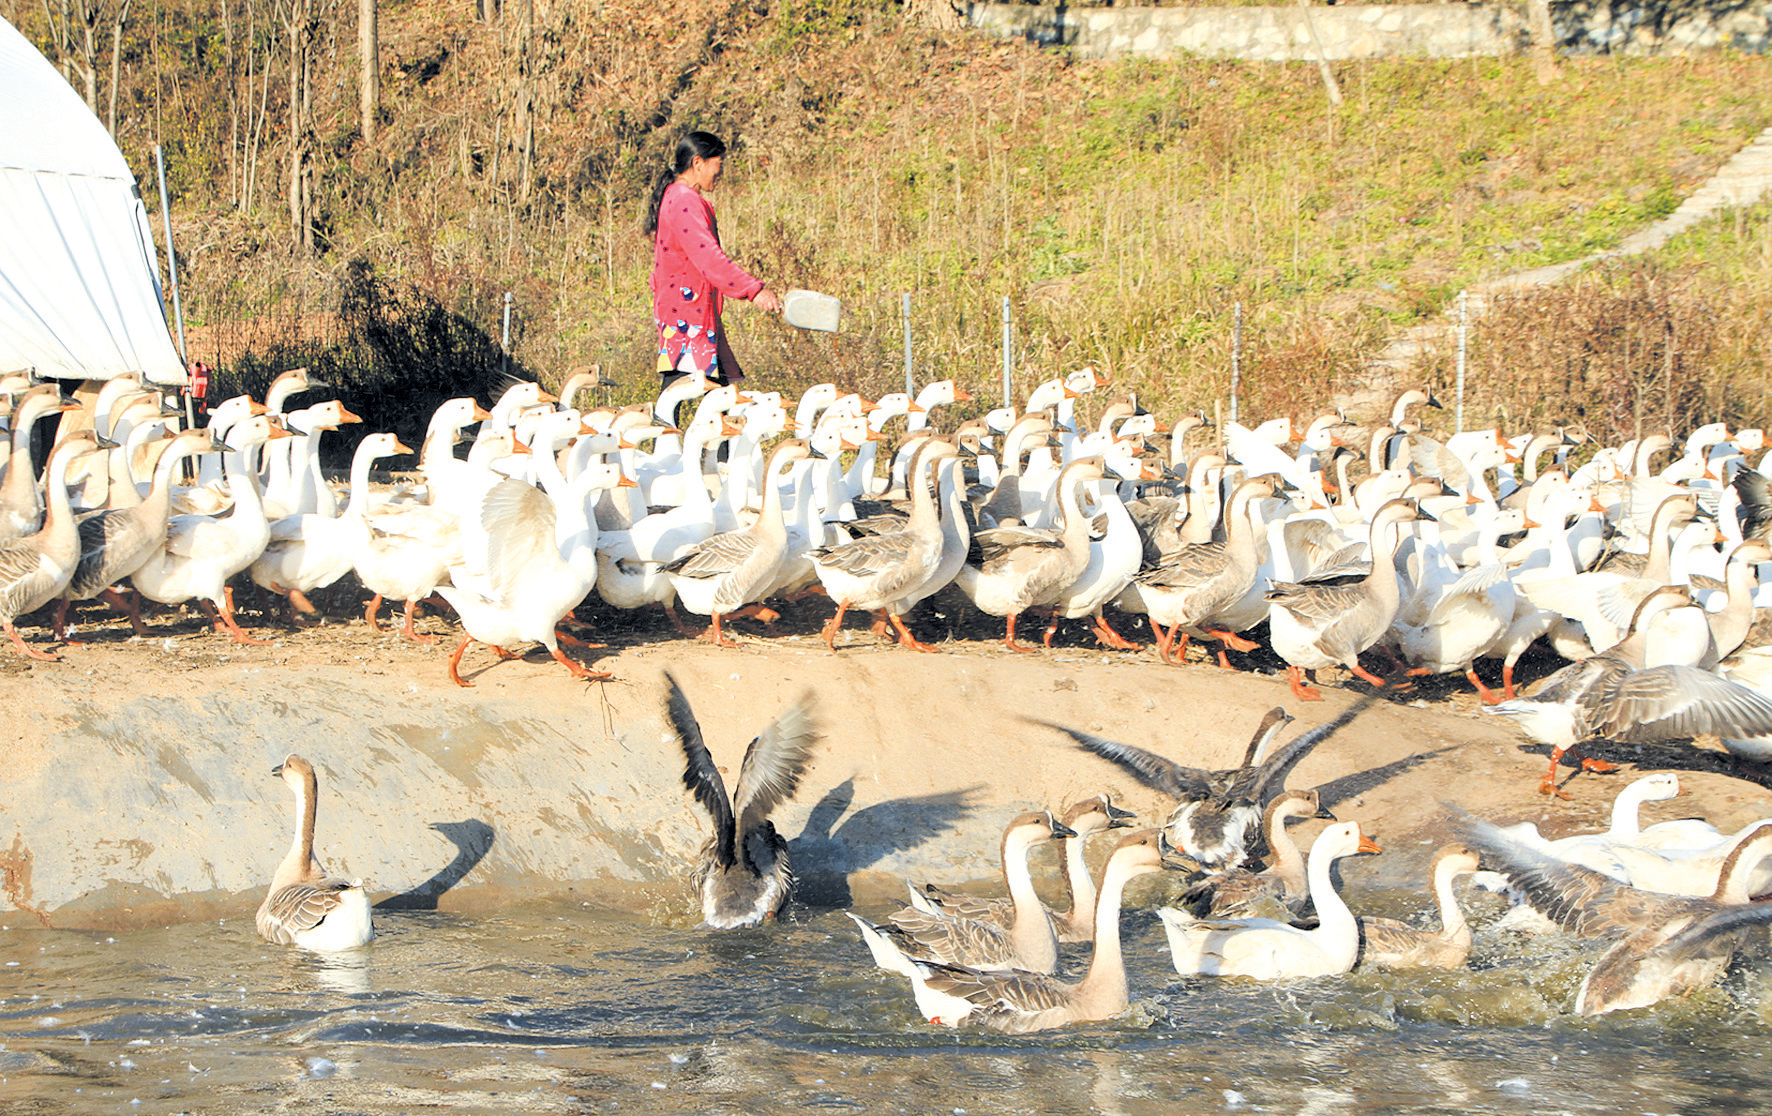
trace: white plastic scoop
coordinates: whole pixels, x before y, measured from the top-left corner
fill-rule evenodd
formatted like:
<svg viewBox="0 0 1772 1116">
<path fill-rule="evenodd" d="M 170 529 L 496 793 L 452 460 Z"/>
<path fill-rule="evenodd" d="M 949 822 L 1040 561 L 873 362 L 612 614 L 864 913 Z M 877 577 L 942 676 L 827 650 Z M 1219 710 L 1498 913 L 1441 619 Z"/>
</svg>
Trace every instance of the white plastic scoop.
<svg viewBox="0 0 1772 1116">
<path fill-rule="evenodd" d="M 782 298 L 782 316 L 787 323 L 800 328 L 834 333 L 839 327 L 841 307 L 840 300 L 835 297 L 807 290 L 789 289 Z"/>
</svg>

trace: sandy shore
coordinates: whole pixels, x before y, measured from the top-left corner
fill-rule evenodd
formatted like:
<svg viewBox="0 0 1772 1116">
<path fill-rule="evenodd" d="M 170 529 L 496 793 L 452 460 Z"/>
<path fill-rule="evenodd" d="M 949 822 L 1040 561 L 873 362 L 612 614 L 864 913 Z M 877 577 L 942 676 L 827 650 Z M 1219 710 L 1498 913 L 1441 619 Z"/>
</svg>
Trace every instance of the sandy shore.
<svg viewBox="0 0 1772 1116">
<path fill-rule="evenodd" d="M 588 899 L 671 912 L 686 904 L 683 865 L 705 836 L 705 820 L 681 788 L 682 758 L 661 741 L 663 671 L 681 679 L 716 757 L 732 778 L 747 742 L 795 694 L 813 693 L 825 735 L 796 799 L 776 819 L 793 844 L 809 893 L 827 902 L 898 889 L 905 875 L 959 881 L 993 878 L 1001 823 L 1021 809 L 1062 805 L 1105 789 L 1155 824 L 1169 805 L 1114 767 L 1027 718 L 1068 724 L 1205 768 L 1236 764 L 1263 711 L 1280 704 L 1297 717 L 1292 734 L 1329 722 L 1370 690 L 1325 676 L 1325 703 L 1300 703 L 1261 653 L 1236 657 L 1242 669 L 1164 665 L 1154 652 L 1100 651 L 1081 629 L 1061 632 L 1054 649 L 1019 655 L 1001 647 L 999 623 L 980 618 L 946 632 L 936 655 L 883 646 L 855 619 L 831 654 L 816 633 L 830 606 L 815 599 L 792 608 L 772 637 L 741 623 L 744 647 L 727 651 L 682 638 L 660 620 L 591 615 L 592 635 L 611 646 L 580 654 L 613 681 L 576 682 L 538 650 L 509 663 L 476 646 L 463 662 L 472 690 L 448 682 L 444 661 L 457 636 L 453 623 L 428 616 L 421 628 L 442 638 L 432 647 L 369 631 L 343 594 L 322 626 L 294 632 L 247 611 L 248 627 L 272 644 L 242 647 L 170 613 L 150 618 L 156 637 L 139 640 L 95 609 L 61 664 L 0 657 L 0 696 L 8 705 L 0 799 L 0 859 L 6 902 L 34 925 L 103 927 L 249 913 L 289 839 L 289 795 L 268 770 L 290 750 L 310 756 L 322 773 L 319 849 L 330 869 L 368 879 L 378 899 L 464 910 L 571 891 Z M 1644 808 L 1645 821 L 1699 815 L 1727 830 L 1772 813 L 1765 777 L 1738 772 L 1715 745 L 1598 749 L 1624 767 L 1616 776 L 1564 771 L 1568 802 L 1536 793 L 1546 754 L 1478 707 L 1461 679 L 1373 701 L 1297 766 L 1291 786 L 1321 785 L 1340 818 L 1360 820 L 1387 852 L 1347 864 L 1348 887 L 1415 887 L 1443 833 L 1442 800 L 1499 820 L 1533 820 L 1549 835 L 1604 826 L 1613 793 L 1641 771 L 1677 768 L 1688 795 Z"/>
</svg>

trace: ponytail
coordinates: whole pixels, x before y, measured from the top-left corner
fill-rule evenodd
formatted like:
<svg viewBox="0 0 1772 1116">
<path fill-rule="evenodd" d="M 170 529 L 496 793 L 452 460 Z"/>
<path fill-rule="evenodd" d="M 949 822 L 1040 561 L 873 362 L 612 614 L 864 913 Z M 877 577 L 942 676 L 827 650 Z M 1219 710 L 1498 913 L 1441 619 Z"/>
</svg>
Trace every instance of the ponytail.
<svg viewBox="0 0 1772 1116">
<path fill-rule="evenodd" d="M 641 227 L 642 234 L 649 240 L 655 238 L 659 213 L 663 196 L 670 184 L 676 180 L 678 173 L 675 169 L 667 166 L 659 172 L 652 189 L 649 202 Z"/>
<path fill-rule="evenodd" d="M 691 168 L 696 158 L 709 159 L 724 156 L 727 146 L 717 137 L 707 132 L 691 131 L 683 136 L 677 143 L 671 164 L 660 171 L 655 181 L 647 210 L 642 222 L 641 231 L 648 239 L 655 238 L 659 212 L 664 194 L 670 185 Z"/>
</svg>

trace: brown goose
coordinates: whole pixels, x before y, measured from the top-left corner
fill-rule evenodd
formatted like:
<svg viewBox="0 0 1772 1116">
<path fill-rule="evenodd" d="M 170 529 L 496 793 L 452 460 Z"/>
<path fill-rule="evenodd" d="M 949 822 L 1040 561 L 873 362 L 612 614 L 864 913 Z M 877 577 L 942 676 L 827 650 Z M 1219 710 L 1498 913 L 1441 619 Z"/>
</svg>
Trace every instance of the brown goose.
<svg viewBox="0 0 1772 1116">
<path fill-rule="evenodd" d="M 1066 463 L 1057 481 L 1062 513 L 1062 527 L 1058 530 L 1003 526 L 974 533 L 973 542 L 976 556 L 963 565 L 954 580 L 981 611 L 1006 618 L 1005 646 L 1014 651 L 1034 651 L 1016 644 L 1015 629 L 1019 614 L 1076 580 L 1088 566 L 1091 520 L 1079 510 L 1079 490 L 1084 483 L 1104 477 L 1104 458 L 1095 455 Z"/>
<path fill-rule="evenodd" d="M 1026 857 L 1034 845 L 1075 834 L 1045 810 L 1020 814 L 1006 827 L 1001 844 L 1004 877 L 1017 914 L 1008 929 L 993 921 L 929 914 L 906 905 L 890 917 L 890 925 L 872 928 L 892 943 L 896 952 L 915 960 L 988 968 L 1014 968 L 1032 972 L 1051 973 L 1056 969 L 1057 943 L 1053 926 L 1034 890 Z M 876 959 L 883 967 L 902 969 L 876 951 Z"/>
<path fill-rule="evenodd" d="M 720 647 L 738 647 L 738 643 L 722 633 L 723 621 L 741 615 L 767 615 L 772 620 L 775 614 L 754 604 L 754 596 L 772 584 L 786 554 L 789 533 L 782 514 L 781 487 L 787 466 L 811 456 L 806 442 L 791 438 L 778 444 L 769 455 L 761 512 L 752 526 L 717 534 L 694 546 L 664 566 L 681 604 L 689 610 L 710 617 L 710 626 L 704 636 Z"/>
<path fill-rule="evenodd" d="M 1317 789 L 1283 792 L 1270 801 L 1263 815 L 1262 832 L 1271 856 L 1269 864 L 1258 872 L 1241 867 L 1206 878 L 1183 895 L 1195 917 L 1244 917 L 1253 915 L 1294 916 L 1300 913 L 1309 897 L 1305 857 L 1287 830 L 1287 822 L 1296 819 L 1336 820 L 1334 814 L 1321 804 Z"/>
<path fill-rule="evenodd" d="M 768 816 L 774 808 L 792 797 L 819 736 L 811 712 L 810 694 L 788 707 L 751 742 L 745 753 L 734 792 L 729 799 L 720 772 L 703 740 L 698 723 L 677 681 L 667 672 L 667 715 L 672 732 L 687 758 L 683 781 L 713 820 L 714 832 L 701 852 L 691 878 L 701 906 L 705 925 L 718 930 L 751 926 L 775 917 L 790 896 L 794 881 L 787 842 L 779 835 Z"/>
<path fill-rule="evenodd" d="M 925 652 L 935 649 L 916 640 L 899 615 L 888 608 L 910 589 L 921 587 L 943 555 L 943 529 L 929 482 L 935 461 L 959 456 L 958 446 L 948 441 L 932 437 L 924 439 L 910 465 L 910 515 L 902 528 L 879 534 L 863 535 L 845 543 L 814 548 L 810 556 L 818 579 L 838 609 L 823 631 L 829 649 L 835 651 L 834 641 L 846 611 L 853 607 L 875 612 L 877 626 L 889 620 L 897 627 L 903 644 Z"/>
<path fill-rule="evenodd" d="M 58 638 L 65 638 L 65 620 L 69 606 L 75 601 L 103 598 L 111 607 L 127 613 L 136 636 L 151 635 L 140 619 L 140 596 L 132 592 L 125 600 L 114 587 L 165 547 L 169 521 L 172 484 L 179 465 L 192 455 L 222 449 L 208 429 L 187 430 L 167 440 L 158 459 L 148 497 L 134 506 L 116 507 L 90 515 L 79 523 L 80 554 L 77 568 L 57 605 L 53 628 Z"/>
<path fill-rule="evenodd" d="M 15 620 L 56 598 L 66 587 L 77 566 L 80 552 L 78 531 L 72 510 L 68 489 L 68 475 L 74 460 L 98 447 L 91 434 L 74 434 L 64 439 L 51 451 L 47 472 L 47 511 L 38 531 L 0 544 L 0 624 L 20 654 L 42 661 L 60 661 L 58 656 L 29 647 L 15 629 Z"/>
<path fill-rule="evenodd" d="M 1394 560 L 1403 524 L 1419 516 L 1416 506 L 1404 500 L 1392 500 L 1381 507 L 1373 517 L 1370 532 L 1371 570 L 1363 580 L 1349 586 L 1275 582 L 1265 597 L 1270 603 L 1270 640 L 1274 651 L 1287 662 L 1293 693 L 1302 700 L 1322 701 L 1320 691 L 1304 685 L 1300 674 L 1312 675 L 1319 668 L 1340 664 L 1376 686 L 1383 687 L 1388 683 L 1360 666 L 1358 654 L 1378 642 L 1392 624 L 1402 600 Z"/>
<path fill-rule="evenodd" d="M 288 786 L 296 799 L 294 840 L 274 875 L 268 893 L 256 914 L 255 925 L 260 936 L 273 943 L 324 951 L 353 949 L 367 944 L 374 935 L 368 898 L 361 879 L 349 880 L 327 875 L 314 854 L 314 836 L 317 807 L 317 778 L 311 762 L 292 753 L 271 772 Z"/>
<path fill-rule="evenodd" d="M 1089 966 L 1082 980 L 1071 984 L 1044 974 L 1020 971 L 986 971 L 958 966 L 922 963 L 911 966 L 911 979 L 920 1011 L 934 1024 L 955 1026 L 974 1021 L 1006 1033 L 1031 1033 L 1075 1023 L 1111 1019 L 1129 1006 L 1129 987 L 1121 948 L 1119 916 L 1126 882 L 1138 876 L 1168 868 L 1193 867 L 1173 855 L 1157 829 L 1128 834 L 1111 853 L 1103 869 L 1096 911 L 1097 932 Z"/>
<path fill-rule="evenodd" d="M 1072 901 L 1069 910 L 1061 912 L 1046 908 L 1059 942 L 1093 941 L 1096 886 L 1084 856 L 1084 843 L 1090 835 L 1111 829 L 1129 827 L 1136 814 L 1113 805 L 1110 795 L 1100 794 L 1074 804 L 1065 811 L 1059 821 L 1077 834 L 1074 838 L 1061 838 L 1065 861 L 1064 879 Z M 1014 902 L 1006 897 L 983 898 L 956 893 L 929 882 L 911 888 L 912 905 L 928 913 L 975 919 L 988 919 L 1006 927 L 1014 923 Z"/>
<path fill-rule="evenodd" d="M 1257 645 L 1225 629 L 1201 628 L 1212 616 L 1242 599 L 1254 585 L 1259 565 L 1255 528 L 1249 517 L 1250 502 L 1274 495 L 1274 484 L 1269 477 L 1255 477 L 1240 482 L 1224 509 L 1225 540 L 1188 546 L 1158 567 L 1140 572 L 1135 579 L 1165 663 L 1184 653 L 1189 636 L 1197 630 L 1220 641 L 1220 665 L 1229 668 L 1222 649 L 1227 646 L 1242 651 L 1254 650 Z M 1178 631 L 1182 635 L 1179 645 L 1175 642 Z"/>
<path fill-rule="evenodd" d="M 1674 896 L 1630 887 L 1584 867 L 1552 858 L 1493 825 L 1453 807 L 1453 827 L 1537 911 L 1567 931 L 1584 938 L 1621 937 L 1589 973 L 1577 995 L 1574 1008 L 1582 1016 L 1651 1005 L 1673 995 L 1683 995 L 1714 981 L 1724 970 L 1746 931 L 1772 920 L 1772 903 L 1749 903 L 1748 883 L 1756 866 L 1772 852 L 1772 828 L 1763 828 L 1737 846 L 1725 862 L 1716 890 L 1708 897 Z"/>
<path fill-rule="evenodd" d="M 1524 734 L 1552 748 L 1550 766 L 1539 790 L 1561 795 L 1556 786 L 1557 769 L 1564 755 L 1586 740 L 1604 739 L 1627 743 L 1658 742 L 1709 734 L 1740 738 L 1772 732 L 1772 697 L 1696 667 L 1677 665 L 1643 667 L 1650 650 L 1648 621 L 1657 613 L 1691 604 L 1690 591 L 1681 586 L 1664 586 L 1651 593 L 1637 606 L 1628 636 L 1609 650 L 1558 670 L 1534 695 L 1483 707 L 1485 712 L 1510 717 Z M 1609 770 L 1609 766 L 1584 758 L 1583 766 Z"/>
<path fill-rule="evenodd" d="M 1441 848 L 1434 859 L 1432 878 L 1441 918 L 1441 930 L 1431 931 L 1412 926 L 1397 920 L 1365 916 L 1355 916 L 1360 936 L 1359 967 L 1396 969 L 1409 968 L 1435 968 L 1454 969 L 1463 967 L 1472 946 L 1472 933 L 1457 900 L 1453 887 L 1458 876 L 1475 872 L 1479 869 L 1479 858 L 1466 847 L 1454 844 Z"/>
<path fill-rule="evenodd" d="M 1267 804 L 1284 789 L 1286 775 L 1318 743 L 1343 722 L 1342 718 L 1272 748 L 1273 737 L 1293 718 L 1277 707 L 1265 714 L 1238 768 L 1217 771 L 1188 767 L 1149 751 L 1052 723 L 1032 721 L 1070 736 L 1081 748 L 1116 763 L 1146 786 L 1175 798 L 1179 804 L 1163 827 L 1170 842 L 1209 869 L 1235 868 L 1246 858 L 1248 839 L 1256 830 Z"/>
</svg>

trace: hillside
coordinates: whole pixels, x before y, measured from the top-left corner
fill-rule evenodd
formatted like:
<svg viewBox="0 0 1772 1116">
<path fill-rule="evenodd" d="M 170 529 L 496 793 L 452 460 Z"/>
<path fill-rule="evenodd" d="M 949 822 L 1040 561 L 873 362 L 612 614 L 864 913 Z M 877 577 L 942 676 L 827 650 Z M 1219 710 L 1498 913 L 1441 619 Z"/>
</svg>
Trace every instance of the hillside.
<svg viewBox="0 0 1772 1116">
<path fill-rule="evenodd" d="M 642 5 L 624 1 L 494 7 L 385 3 L 381 13 L 382 113 L 373 143 L 358 128 L 354 8 L 314 1 L 305 122 L 312 203 L 304 251 L 288 221 L 289 23 L 242 0 L 213 9 L 174 1 L 124 27 L 116 129 L 134 166 L 150 171 L 154 142 L 165 143 L 193 353 L 221 367 L 225 388 L 258 388 L 281 366 L 312 363 L 375 423 L 410 431 L 434 396 L 485 389 L 509 291 L 517 369 L 556 384 L 571 367 L 596 362 L 624 381 L 615 401 L 642 398 L 652 385 L 645 281 L 650 249 L 634 230 L 643 190 L 677 134 L 692 126 L 722 133 L 736 150 L 718 196 L 723 238 L 742 263 L 780 285 L 811 286 L 843 297 L 848 325 L 836 340 L 803 336 L 740 307 L 730 317 L 737 346 L 760 381 L 791 388 L 830 377 L 873 393 L 902 382 L 901 294 L 911 292 L 918 379 L 948 375 L 993 392 L 1005 296 L 1014 314 L 1019 391 L 1053 372 L 1091 362 L 1157 410 L 1208 407 L 1226 395 L 1234 309 L 1242 304 L 1244 399 L 1258 411 L 1307 408 L 1359 380 L 1367 356 L 1398 328 L 1443 313 L 1452 294 L 1471 282 L 1595 252 L 1665 213 L 1771 119 L 1772 59 L 1721 53 L 1685 58 L 1568 58 L 1556 85 L 1537 86 L 1525 58 L 1349 63 L 1337 67 L 1348 104 L 1331 110 L 1313 68 L 1202 61 L 1087 63 L 1020 44 L 919 29 L 893 5 L 850 0 Z M 1583 419 L 1605 437 L 1621 420 L 1765 422 L 1766 315 L 1772 292 L 1772 239 L 1765 205 L 1710 224 L 1644 260 L 1593 273 L 1529 304 L 1503 305 L 1473 337 L 1471 422 Z M 56 56 L 44 10 L 5 0 L 0 10 Z"/>
</svg>

